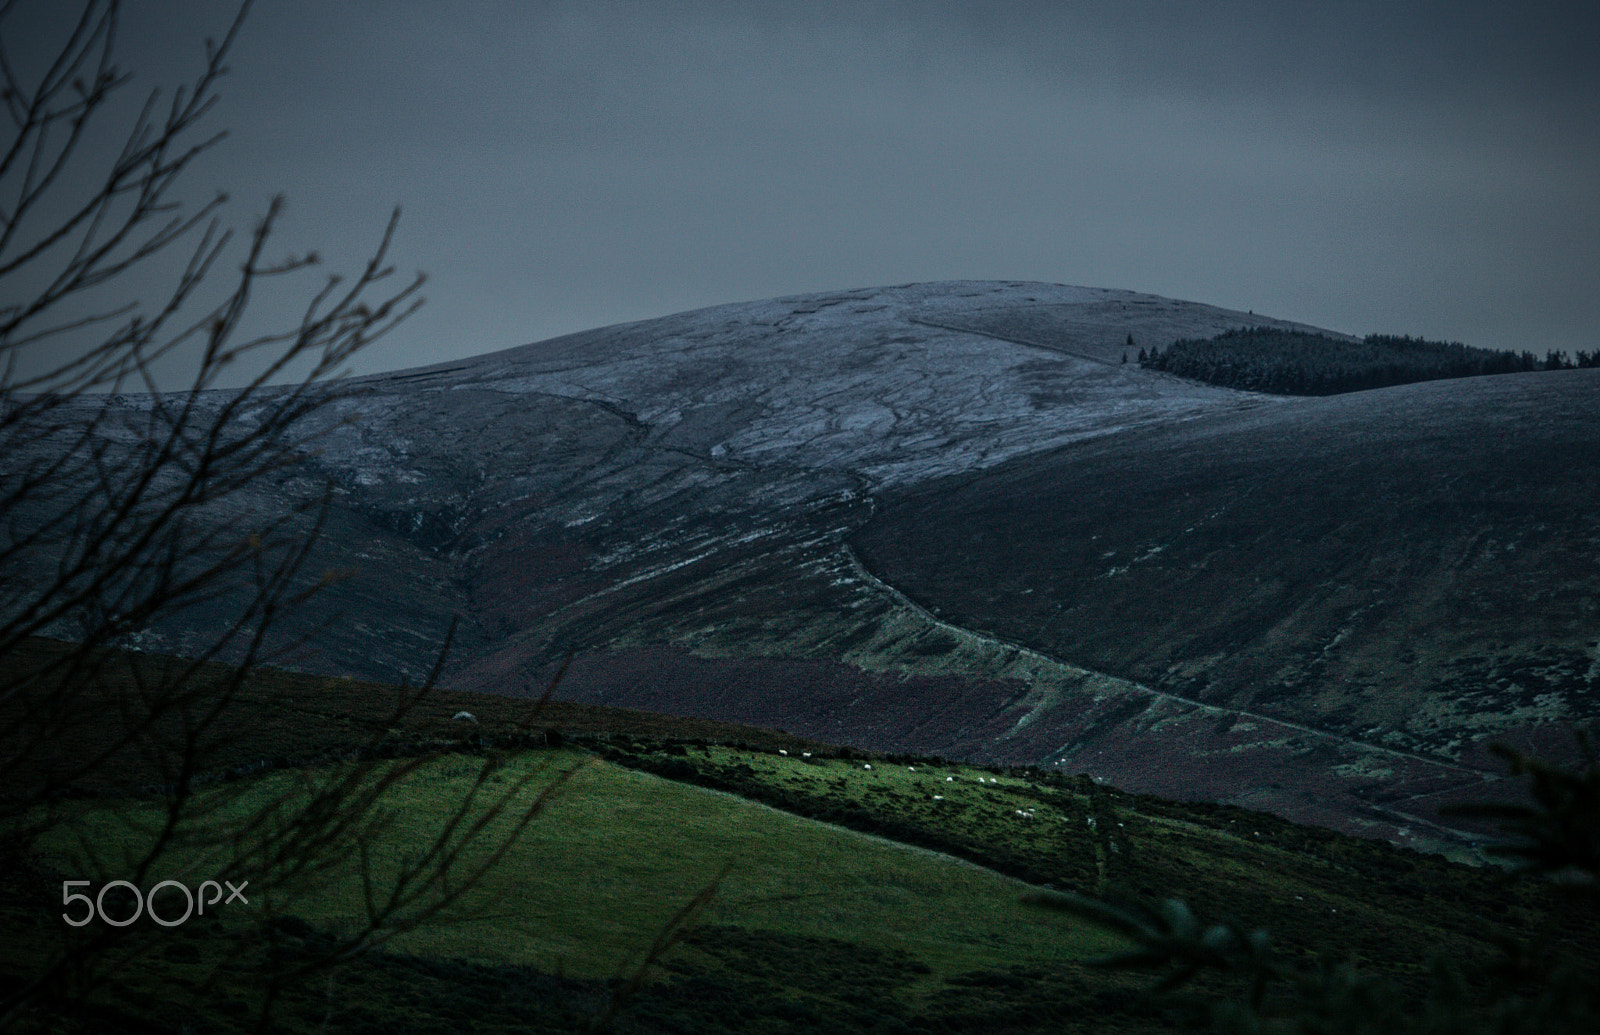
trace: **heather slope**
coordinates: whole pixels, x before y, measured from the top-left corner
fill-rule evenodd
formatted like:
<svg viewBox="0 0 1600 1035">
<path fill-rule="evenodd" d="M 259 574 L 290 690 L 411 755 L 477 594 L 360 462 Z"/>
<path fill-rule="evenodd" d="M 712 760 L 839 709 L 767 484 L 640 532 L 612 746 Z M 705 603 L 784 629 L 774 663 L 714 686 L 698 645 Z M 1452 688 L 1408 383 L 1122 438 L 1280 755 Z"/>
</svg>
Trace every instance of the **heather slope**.
<svg viewBox="0 0 1600 1035">
<path fill-rule="evenodd" d="M 1572 748 L 1565 726 L 1592 724 L 1600 697 L 1600 607 L 1590 577 L 1600 556 L 1600 423 L 1595 420 L 1600 381 L 1593 371 L 1565 371 L 1408 386 L 1222 415 L 1038 455 L 983 473 L 894 493 L 855 541 L 876 573 L 949 620 L 1163 692 L 1174 708 L 1186 700 L 1241 713 L 1246 722 L 1268 717 L 1403 754 L 1365 762 L 1374 783 L 1395 775 L 1400 759 L 1419 756 L 1476 765 L 1489 738 L 1557 752 Z M 1081 752 L 1097 731 L 1085 730 L 1049 749 L 1063 763 Z M 1306 737 L 1278 748 L 1293 755 L 1326 749 L 1324 738 Z"/>
</svg>

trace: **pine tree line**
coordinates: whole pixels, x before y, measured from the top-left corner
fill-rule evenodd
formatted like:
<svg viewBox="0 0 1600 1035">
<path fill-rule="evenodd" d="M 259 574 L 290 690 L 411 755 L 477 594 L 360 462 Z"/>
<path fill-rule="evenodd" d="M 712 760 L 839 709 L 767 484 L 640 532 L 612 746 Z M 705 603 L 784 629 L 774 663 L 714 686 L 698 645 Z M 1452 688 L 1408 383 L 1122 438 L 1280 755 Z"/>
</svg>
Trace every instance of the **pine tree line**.
<svg viewBox="0 0 1600 1035">
<path fill-rule="evenodd" d="M 1552 349 L 1542 361 L 1532 352 L 1473 348 L 1457 342 L 1437 342 L 1408 336 L 1370 335 L 1358 341 L 1309 332 L 1255 327 L 1230 330 L 1209 339 L 1177 339 L 1164 351 L 1157 347 L 1138 351 L 1138 365 L 1226 387 L 1279 394 L 1328 395 L 1438 379 L 1583 367 L 1600 367 L 1600 351 L 1577 351 L 1575 361 Z"/>
</svg>

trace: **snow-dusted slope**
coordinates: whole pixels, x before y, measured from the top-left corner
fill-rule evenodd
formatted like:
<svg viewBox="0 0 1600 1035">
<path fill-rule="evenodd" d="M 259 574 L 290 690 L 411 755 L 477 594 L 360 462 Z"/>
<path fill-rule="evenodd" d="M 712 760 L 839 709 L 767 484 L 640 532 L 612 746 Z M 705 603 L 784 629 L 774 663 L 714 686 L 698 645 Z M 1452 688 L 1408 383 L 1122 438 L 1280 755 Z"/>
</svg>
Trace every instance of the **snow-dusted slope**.
<svg viewBox="0 0 1600 1035">
<path fill-rule="evenodd" d="M 478 391 L 520 399 L 527 414 L 580 401 L 596 408 L 645 449 L 709 466 L 820 469 L 860 474 L 873 488 L 985 467 L 1010 457 L 1135 425 L 1270 400 L 1178 381 L 1120 363 L 1128 334 L 1149 344 L 1251 323 L 1282 324 L 1274 320 L 1136 293 L 1029 283 L 956 282 L 864 290 L 727 305 L 564 337 L 464 361 L 368 378 L 361 382 L 368 394 L 340 412 L 361 414 L 361 425 L 329 442 L 330 455 L 374 483 L 406 477 L 388 427 L 406 423 L 420 435 L 427 426 L 410 408 L 375 428 L 365 420 L 389 399 Z M 414 435 L 406 435 L 407 448 L 421 454 L 430 448 Z M 470 441 L 457 441 L 448 450 L 473 449 Z"/>
<path fill-rule="evenodd" d="M 1263 396 L 1194 384 L 1136 366 L 1137 349 L 1244 325 L 1302 325 L 1132 292 L 1029 283 L 953 282 L 848 291 L 729 305 L 577 334 L 466 360 L 365 378 L 304 428 L 321 436 L 299 470 L 237 498 L 234 513 L 279 515 L 328 477 L 339 487 L 312 569 L 354 570 L 284 627 L 311 636 L 302 667 L 386 679 L 423 676 L 451 618 L 460 620 L 445 683 L 506 694 L 533 692 L 564 653 L 576 652 L 565 695 L 753 723 L 865 746 L 1092 768 L 1113 780 L 1294 811 L 1314 792 L 1320 821 L 1392 834 L 1411 822 L 1372 802 L 1372 783 L 1478 787 L 1478 769 L 1406 749 L 1344 721 L 1320 730 L 1315 709 L 1274 709 L 1259 692 L 1189 702 L 1151 665 L 1181 663 L 1184 678 L 1240 668 L 1222 654 L 1161 660 L 1162 622 L 1266 621 L 1239 601 L 1240 581 L 1194 573 L 1244 556 L 1217 544 L 1170 577 L 1186 586 L 1183 607 L 1165 611 L 1159 585 L 1112 578 L 1101 610 L 1095 580 L 1194 530 L 1161 524 L 1279 493 L 1276 477 L 1336 430 L 1353 464 L 1290 480 L 1296 508 L 1315 514 L 1319 485 L 1338 495 L 1340 470 L 1385 478 L 1384 435 L 1362 456 L 1362 421 L 1406 422 L 1422 399 L 1446 433 L 1408 437 L 1411 471 L 1435 471 L 1492 429 L 1498 449 L 1550 449 L 1552 432 L 1501 420 L 1510 400 L 1536 408 L 1560 378 L 1487 392 L 1439 386 L 1329 402 Z M 1327 587 L 1271 553 L 1295 544 L 1263 533 L 1249 542 L 1248 580 L 1293 567 L 1299 588 L 1273 597 L 1271 649 L 1298 651 L 1296 609 Z M 193 647 L 220 621 L 220 610 L 149 630 L 146 645 Z M 1564 428 L 1584 428 L 1592 381 L 1573 376 L 1559 400 Z M 1525 478 L 1518 529 L 1572 501 L 1544 495 Z M 1337 577 L 1359 582 L 1361 543 L 1340 541 Z M 1564 643 L 1600 622 L 1592 607 L 1565 620 Z M 1351 527 L 1381 527 L 1382 498 L 1368 500 Z M 874 572 L 851 545 L 868 541 L 893 564 Z M 1066 607 L 1086 618 L 1084 637 L 1057 635 Z M 1470 621 L 1450 633 L 1452 652 L 1479 635 Z M 1108 560 L 1086 544 L 1114 531 Z M 1564 559 L 1597 560 L 1589 541 Z M 1580 721 L 1594 711 L 1582 702 L 1565 714 Z M 1310 735 L 1314 751 L 1281 748 Z"/>
</svg>

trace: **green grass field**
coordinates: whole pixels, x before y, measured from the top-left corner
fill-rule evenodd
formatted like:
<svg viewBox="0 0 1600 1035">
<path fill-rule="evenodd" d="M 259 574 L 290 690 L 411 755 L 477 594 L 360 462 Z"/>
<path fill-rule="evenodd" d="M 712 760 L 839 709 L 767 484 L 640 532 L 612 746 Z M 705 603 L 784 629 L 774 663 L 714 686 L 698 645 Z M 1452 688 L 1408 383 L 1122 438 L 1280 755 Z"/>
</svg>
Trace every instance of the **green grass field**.
<svg viewBox="0 0 1600 1035">
<path fill-rule="evenodd" d="M 698 922 L 710 928 L 734 928 L 768 937 L 842 941 L 862 950 L 908 960 L 916 977 L 898 993 L 910 1008 L 957 975 L 1003 967 L 1051 967 L 1122 948 L 1117 937 L 1017 905 L 1028 884 L 963 860 L 790 814 L 755 802 L 606 763 L 580 750 L 527 751 L 510 759 L 484 786 L 491 797 L 516 787 L 510 813 L 522 811 L 559 777 L 562 785 L 507 853 L 462 900 L 421 928 L 395 937 L 387 949 L 426 959 L 533 967 L 578 978 L 608 978 L 631 969 L 680 907 L 723 875 Z M 437 839 L 443 820 L 474 784 L 483 758 L 449 754 L 424 764 L 390 792 L 388 823 L 366 843 L 366 864 L 383 884 L 422 845 Z M 116 800 L 77 806 L 71 822 L 44 844 L 52 868 L 95 882 L 135 878 L 120 858 L 139 856 L 150 842 L 160 814 L 151 802 Z M 250 881 L 248 910 L 236 904 L 216 912 L 228 924 L 288 914 L 335 935 L 354 930 L 366 916 L 359 857 L 353 855 L 307 881 Z M 278 772 L 201 795 L 193 810 L 205 819 L 150 869 L 147 886 L 171 873 L 192 885 L 207 877 L 204 831 L 232 827 L 271 800 L 295 801 L 305 783 L 330 773 Z M 838 762 L 815 768 L 777 757 L 774 767 L 826 771 L 859 782 L 865 795 L 889 789 L 948 794 L 953 807 L 963 793 L 940 777 Z M 510 814 L 488 827 L 460 859 L 467 869 L 513 832 Z M 713 957 L 691 942 L 671 951 L 708 965 Z"/>
<path fill-rule="evenodd" d="M 380 823 L 334 839 L 321 867 L 299 856 L 271 864 L 249 850 L 273 825 L 250 831 L 245 817 L 299 810 L 351 765 L 295 763 L 298 732 L 323 755 L 362 743 L 382 695 L 286 678 L 258 715 L 240 712 L 227 771 L 271 751 L 278 761 L 253 775 L 211 782 L 188 802 L 189 823 L 143 874 L 129 869 L 156 835 L 163 812 L 152 793 L 62 799 L 52 807 L 59 822 L 0 888 L 0 991 L 20 986 L 96 931 L 63 923 L 62 881 L 127 879 L 146 890 L 159 881 L 248 880 L 249 905 L 230 903 L 169 929 L 141 920 L 104 960 L 119 967 L 96 985 L 72 969 L 53 979 L 45 1003 L 14 1026 L 21 1031 L 240 1031 L 260 1008 L 263 973 L 327 958 L 368 916 L 363 871 L 382 889 L 417 859 L 476 787 L 451 844 L 460 849 L 448 879 L 396 913 L 402 921 L 433 904 L 438 887 L 471 887 L 423 925 L 317 970 L 313 979 L 285 989 L 274 1005 L 275 1029 L 295 1032 L 576 1031 L 621 1002 L 609 1029 L 624 1032 L 1004 1031 L 1151 1032 L 1203 1024 L 1208 1001 L 1239 993 L 1221 978 L 1171 996 L 1143 997 L 1149 978 L 1095 969 L 1084 961 L 1124 946 L 1101 929 L 1019 901 L 1036 884 L 1107 896 L 1184 897 L 1202 917 L 1269 927 L 1280 950 L 1302 960 L 1331 952 L 1414 992 L 1436 954 L 1467 965 L 1494 961 L 1499 938 L 1539 945 L 1592 972 L 1600 958 L 1591 923 L 1550 885 L 1303 827 L 1246 810 L 1134 796 L 1065 774 L 866 754 L 757 731 L 605 709 L 554 708 L 566 747 L 483 751 L 471 743 L 526 728 L 526 702 L 477 700 L 481 725 L 465 740 L 446 699 L 394 734 L 397 757 L 373 764 L 366 781 L 404 773 L 384 796 Z M 640 971 L 654 942 L 713 881 L 714 892 L 666 952 Z M 107 788 L 144 786 L 150 769 L 129 753 L 101 776 Z M 506 807 L 471 838 L 460 836 L 496 801 Z M 617 992 L 637 969 L 645 983 L 621 1000 Z M 473 872 L 502 845 L 506 853 L 475 881 Z M 240 855 L 244 865 L 219 873 L 216 860 Z M 519 817 L 543 801 L 519 835 Z"/>
</svg>

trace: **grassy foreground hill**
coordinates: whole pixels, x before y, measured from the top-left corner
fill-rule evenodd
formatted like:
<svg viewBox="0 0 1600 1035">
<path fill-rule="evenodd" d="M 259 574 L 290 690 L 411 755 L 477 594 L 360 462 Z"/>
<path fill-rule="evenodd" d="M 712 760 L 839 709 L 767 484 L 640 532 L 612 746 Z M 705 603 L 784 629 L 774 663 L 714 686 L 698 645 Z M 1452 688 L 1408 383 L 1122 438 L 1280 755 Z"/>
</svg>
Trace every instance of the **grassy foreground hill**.
<svg viewBox="0 0 1600 1035">
<path fill-rule="evenodd" d="M 1148 982 L 1087 963 L 1129 943 L 1100 927 L 1021 905 L 1031 886 L 1154 899 L 1181 894 L 1199 914 L 1269 928 L 1287 958 L 1348 960 L 1418 996 L 1436 956 L 1468 968 L 1496 963 L 1501 941 L 1540 943 L 1591 975 L 1600 963 L 1592 916 L 1564 909 L 1560 889 L 1242 810 L 1126 794 L 1083 777 L 859 752 L 771 732 L 613 709 L 547 704 L 527 735 L 530 701 L 439 693 L 385 736 L 396 759 L 430 753 L 391 793 L 392 821 L 362 846 L 375 871 L 400 864 L 472 785 L 486 756 L 504 761 L 490 778 L 531 796 L 559 783 L 555 798 L 474 891 L 425 926 L 347 960 L 279 1000 L 275 1020 L 288 1031 L 577 1031 L 604 1014 L 631 974 L 643 979 L 609 1022 L 617 1031 L 1161 1031 L 1206 1025 L 1206 1001 L 1235 991 L 1216 981 L 1155 998 L 1138 994 Z M 336 942 L 362 908 L 360 874 L 346 867 L 295 887 L 251 886 L 250 901 L 171 928 L 135 925 L 128 965 L 97 989 L 23 1018 L 24 1030 L 232 1030 L 253 1011 L 262 961 L 315 957 Z M 227 740 L 196 808 L 210 800 L 247 815 L 260 800 L 294 793 L 339 770 L 392 689 L 263 671 L 228 720 L 251 735 Z M 74 931 L 62 923 L 61 880 L 119 878 L 119 852 L 152 837 L 148 759 L 127 758 L 104 768 L 98 794 L 61 803 L 76 838 L 55 837 L 14 858 L 0 908 L 0 972 L 7 988 L 26 980 L 53 953 L 69 951 Z M 711 890 L 673 947 L 639 969 L 675 913 Z M 192 882 L 204 874 L 204 855 L 179 841 L 161 863 Z M 452 718 L 465 705 L 476 722 Z"/>
</svg>

